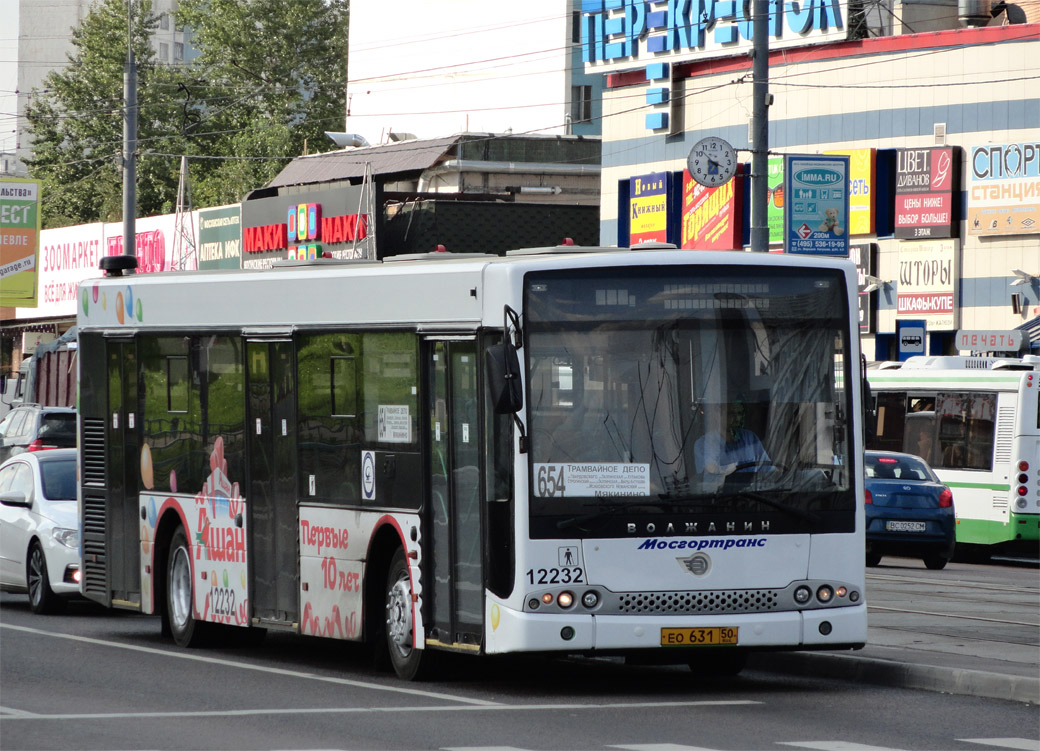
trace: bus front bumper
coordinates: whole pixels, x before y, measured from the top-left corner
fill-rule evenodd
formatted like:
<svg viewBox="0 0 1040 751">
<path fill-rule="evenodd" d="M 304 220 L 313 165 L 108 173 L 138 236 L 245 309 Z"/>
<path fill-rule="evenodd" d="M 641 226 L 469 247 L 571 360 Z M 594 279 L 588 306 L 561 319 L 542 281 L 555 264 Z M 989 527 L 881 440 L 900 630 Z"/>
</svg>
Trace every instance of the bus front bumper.
<svg viewBox="0 0 1040 751">
<path fill-rule="evenodd" d="M 828 649 L 844 649 L 866 643 L 867 629 L 866 603 L 853 606 L 789 612 L 709 616 L 656 616 L 539 614 L 522 612 L 496 605 L 488 620 L 486 652 L 492 654 L 515 652 L 599 652 L 609 653 L 672 648 L 662 644 L 664 629 L 737 629 L 736 647 L 755 649 Z"/>
</svg>

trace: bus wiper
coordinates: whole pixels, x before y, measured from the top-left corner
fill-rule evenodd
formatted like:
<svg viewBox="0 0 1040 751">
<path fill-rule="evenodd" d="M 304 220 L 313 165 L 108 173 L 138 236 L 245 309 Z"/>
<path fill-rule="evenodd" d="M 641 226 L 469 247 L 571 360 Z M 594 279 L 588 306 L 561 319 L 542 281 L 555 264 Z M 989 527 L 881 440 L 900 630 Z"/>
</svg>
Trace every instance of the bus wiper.
<svg viewBox="0 0 1040 751">
<path fill-rule="evenodd" d="M 766 494 L 750 491 L 741 491 L 726 495 L 735 499 L 745 499 L 758 502 L 770 507 L 781 511 L 812 524 L 816 524 L 820 522 L 822 517 L 812 512 L 791 506 L 776 500 Z"/>
<path fill-rule="evenodd" d="M 588 506 L 595 505 L 599 510 L 559 521 L 555 526 L 559 529 L 564 529 L 573 526 L 578 526 L 586 522 L 594 520 L 606 515 L 616 513 L 640 506 L 650 506 L 662 510 L 673 505 L 669 502 L 652 501 L 645 499 L 636 501 L 616 502 L 605 502 L 594 504 L 584 504 Z"/>
</svg>

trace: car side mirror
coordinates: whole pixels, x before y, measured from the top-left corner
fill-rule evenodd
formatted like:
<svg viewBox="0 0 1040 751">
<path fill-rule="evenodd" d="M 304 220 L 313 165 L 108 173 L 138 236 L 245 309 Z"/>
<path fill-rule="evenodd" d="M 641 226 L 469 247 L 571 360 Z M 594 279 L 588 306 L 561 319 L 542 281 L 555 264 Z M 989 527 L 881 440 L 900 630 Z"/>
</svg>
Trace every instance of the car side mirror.
<svg viewBox="0 0 1040 751">
<path fill-rule="evenodd" d="M 507 341 L 487 347 L 485 354 L 485 361 L 489 392 L 492 409 L 499 414 L 515 414 L 523 408 L 523 400 L 520 365 L 517 351 L 511 343 Z"/>
<path fill-rule="evenodd" d="M 26 496 L 25 492 L 14 490 L 10 490 L 0 493 L 0 504 L 7 506 L 30 508 L 32 507 L 32 500 Z"/>
</svg>

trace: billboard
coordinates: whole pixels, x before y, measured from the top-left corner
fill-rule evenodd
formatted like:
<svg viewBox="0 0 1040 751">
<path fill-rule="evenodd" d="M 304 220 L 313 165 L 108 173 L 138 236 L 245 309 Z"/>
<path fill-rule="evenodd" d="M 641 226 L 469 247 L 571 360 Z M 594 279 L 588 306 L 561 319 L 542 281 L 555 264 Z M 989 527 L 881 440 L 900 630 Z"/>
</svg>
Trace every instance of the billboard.
<svg viewBox="0 0 1040 751">
<path fill-rule="evenodd" d="M 936 147 L 934 148 L 898 149 L 895 204 L 895 238 L 948 238 L 957 236 L 958 206 L 954 199 L 954 191 L 959 189 L 960 147 Z"/>
<path fill-rule="evenodd" d="M 827 154 L 844 155 L 850 158 L 849 173 L 849 206 L 850 210 L 849 227 L 849 236 L 874 235 L 876 216 L 875 208 L 876 180 L 876 149 L 857 149 L 844 151 L 831 151 Z"/>
<path fill-rule="evenodd" d="M 876 298 L 876 291 L 865 291 L 868 286 L 867 276 L 875 276 L 876 268 L 878 247 L 876 243 L 857 243 L 849 246 L 849 258 L 857 265 L 858 289 L 858 313 L 860 333 L 865 334 L 873 333 L 875 328 L 874 309 L 877 305 L 872 303 Z"/>
<path fill-rule="evenodd" d="M 914 242 L 906 241 L 899 242 L 898 253 L 899 272 L 896 319 L 911 319 L 926 321 L 928 331 L 953 331 L 957 329 L 956 282 L 959 272 L 957 265 L 959 256 L 957 239 Z"/>
<path fill-rule="evenodd" d="M 241 267 L 241 247 L 242 243 L 241 208 L 239 204 L 199 210 L 199 249 L 198 264 L 200 269 L 236 269 Z"/>
<path fill-rule="evenodd" d="M 667 242 L 667 201 L 668 175 L 664 171 L 630 178 L 629 208 L 630 230 L 630 245 L 651 242 Z"/>
<path fill-rule="evenodd" d="M 311 191 L 244 201 L 241 205 L 242 247 L 242 268 L 267 268 L 278 260 L 296 260 L 328 256 L 336 258 L 376 258 L 371 202 L 372 187 L 368 185 L 352 185 L 335 189 Z"/>
<path fill-rule="evenodd" d="M 791 155 L 785 157 L 784 193 L 785 205 L 784 244 L 787 253 L 835 256 L 848 256 L 849 191 L 849 158 L 845 156 L 807 155 Z"/>
<path fill-rule="evenodd" d="M 57 317 L 76 316 L 77 286 L 83 280 L 100 276 L 99 263 L 102 256 L 123 254 L 123 223 L 106 223 L 97 223 L 44 230 L 40 233 L 39 274 L 39 296 L 37 308 L 16 308 L 16 318 Z M 197 235 L 198 211 L 182 213 L 179 228 L 176 214 L 139 218 L 135 222 L 135 249 L 138 260 L 137 273 L 152 273 L 164 271 L 195 269 L 197 261 L 193 243 Z"/>
<path fill-rule="evenodd" d="M 710 188 L 697 183 L 685 169 L 683 175 L 683 188 L 681 242 L 681 249 L 728 250 L 740 249 L 742 245 L 742 223 L 744 187 L 743 175 L 736 176 L 718 188 Z"/>
<path fill-rule="evenodd" d="M 3 177 L 0 181 L 0 282 L 0 307 L 21 306 L 30 307 L 37 306 L 38 274 L 37 260 L 41 221 L 39 206 L 40 194 L 40 181 Z"/>
<path fill-rule="evenodd" d="M 975 146 L 971 148 L 968 164 L 967 197 L 967 229 L 969 235 L 1011 235 L 1040 233 L 1040 142 L 1021 142 L 1006 144 Z"/>
</svg>

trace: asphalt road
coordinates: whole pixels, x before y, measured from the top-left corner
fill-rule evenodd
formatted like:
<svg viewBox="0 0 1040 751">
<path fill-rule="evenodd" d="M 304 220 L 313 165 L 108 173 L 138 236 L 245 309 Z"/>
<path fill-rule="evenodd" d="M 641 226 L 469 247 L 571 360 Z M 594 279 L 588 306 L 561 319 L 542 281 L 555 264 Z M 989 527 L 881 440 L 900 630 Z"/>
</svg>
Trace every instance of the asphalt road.
<svg viewBox="0 0 1040 751">
<path fill-rule="evenodd" d="M 0 599 L 0 749 L 395 749 L 463 749 L 470 751 L 517 749 L 630 749 L 638 751 L 817 749 L 823 751 L 932 751 L 946 749 L 1040 749 L 1040 715 L 1035 704 L 881 686 L 856 680 L 750 669 L 737 679 L 704 680 L 684 668 L 636 667 L 611 660 L 459 659 L 437 683 L 407 684 L 371 668 L 366 654 L 356 646 L 272 633 L 261 646 L 184 651 L 161 639 L 156 618 L 122 614 L 83 604 L 60 616 L 34 616 L 21 595 L 1 594 Z"/>
</svg>

